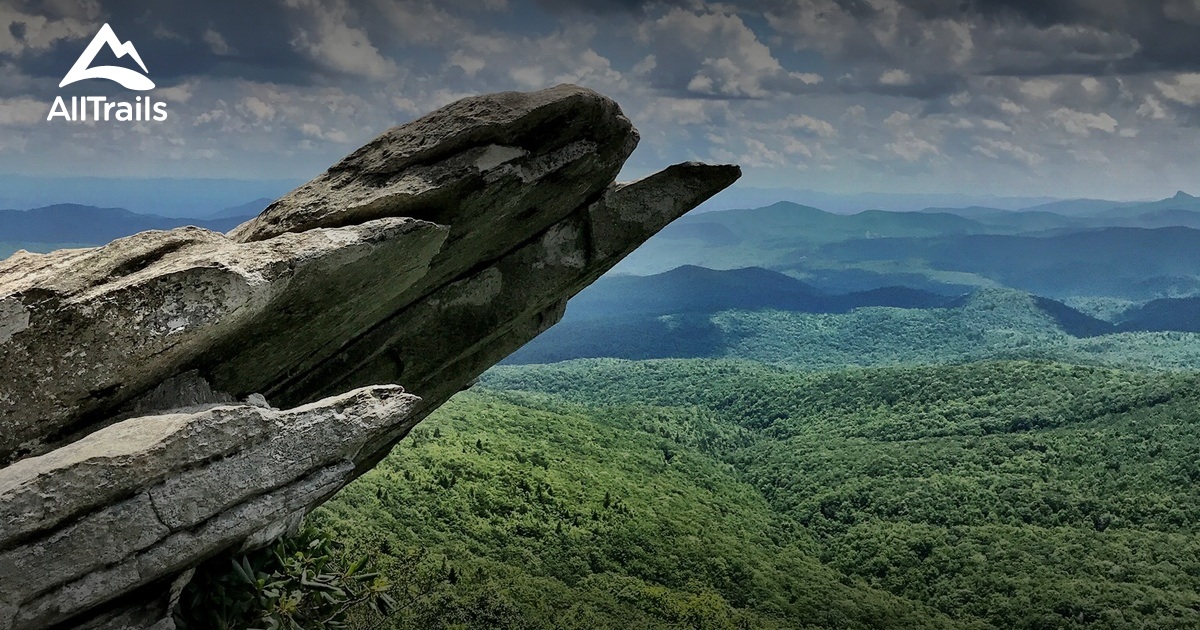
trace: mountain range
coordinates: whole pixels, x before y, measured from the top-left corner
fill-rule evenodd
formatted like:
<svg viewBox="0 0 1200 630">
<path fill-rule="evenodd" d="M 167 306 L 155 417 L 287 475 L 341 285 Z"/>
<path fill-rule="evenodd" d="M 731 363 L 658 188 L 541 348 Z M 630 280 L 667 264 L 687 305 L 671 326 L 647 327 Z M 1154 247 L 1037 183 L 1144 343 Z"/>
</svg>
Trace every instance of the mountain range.
<svg viewBox="0 0 1200 630">
<path fill-rule="evenodd" d="M 583 321 L 611 318 L 636 319 L 762 309 L 811 314 L 844 314 L 865 306 L 922 309 L 956 308 L 978 291 L 1007 288 L 1035 295 L 1037 307 L 1054 318 L 1067 333 L 1080 338 L 1122 331 L 1200 331 L 1200 255 L 1200 199 L 1182 192 L 1155 202 L 1118 202 L 1086 199 L 1045 203 L 1014 211 L 994 207 L 926 208 L 916 213 L 869 210 L 853 214 L 838 214 L 786 201 L 757 208 L 692 213 L 668 226 L 605 278 L 571 301 L 566 328 Z M 267 196 L 190 219 L 74 204 L 61 204 L 26 210 L 0 210 L 0 256 L 22 247 L 36 251 L 65 246 L 97 245 L 141 231 L 193 225 L 224 233 L 259 212 L 272 201 Z M 1104 314 L 1074 306 L 1089 300 L 1104 300 Z"/>
<path fill-rule="evenodd" d="M 30 209 L 66 203 L 78 203 L 92 206 L 124 208 L 137 213 L 173 217 L 207 217 L 217 209 L 235 206 L 257 198 L 276 199 L 304 182 L 298 179 L 256 180 L 193 178 L 50 177 L 0 174 L 0 208 Z"/>
<path fill-rule="evenodd" d="M 257 201 L 221 210 L 206 218 L 188 218 L 141 214 L 120 208 L 103 208 L 73 204 L 60 204 L 27 210 L 0 210 L 0 243 L 19 244 L 30 249 L 54 249 L 56 245 L 98 245 L 139 232 L 149 230 L 165 230 L 188 225 L 192 225 L 220 232 L 227 231 L 256 215 L 266 204 Z"/>
<path fill-rule="evenodd" d="M 785 201 L 758 208 L 692 213 L 669 226 L 620 264 L 616 272 L 647 276 L 690 264 L 719 270 L 754 266 L 784 272 L 827 292 L 842 293 L 902 285 L 952 296 L 982 288 L 1009 287 L 1056 299 L 1107 297 L 1141 302 L 1200 294 L 1200 199 L 1181 193 L 1169 199 L 1135 204 L 1081 200 L 1065 205 L 1043 205 L 1019 212 L 980 206 L 957 208 L 927 208 L 919 212 L 864 211 L 854 214 L 837 214 Z"/>
<path fill-rule="evenodd" d="M 712 313 L 735 309 L 751 310 L 768 309 L 813 313 L 844 313 L 864 306 L 890 306 L 902 308 L 947 308 L 962 305 L 963 296 L 951 297 L 907 287 L 891 287 L 847 294 L 829 294 L 785 274 L 756 267 L 731 270 L 715 270 L 694 266 L 682 266 L 664 273 L 648 276 L 610 276 L 602 278 L 571 300 L 568 311 L 570 319 L 589 320 L 616 317 L 658 316 L 693 313 Z"/>
<path fill-rule="evenodd" d="M 1057 351 L 1095 355 L 1082 340 L 1107 338 L 1118 346 L 1143 343 L 1140 338 L 1104 337 L 1123 333 L 1200 332 L 1200 298 L 1158 300 L 1126 309 L 1110 322 L 1058 301 L 1010 289 L 982 289 L 952 297 L 903 285 L 834 295 L 780 272 L 759 268 L 720 270 L 685 266 L 653 276 L 610 276 L 602 278 L 571 300 L 564 320 L 508 358 L 508 364 L 546 363 L 579 358 L 610 357 L 632 359 L 747 356 L 757 358 L 773 353 L 784 363 L 814 359 L 802 353 L 818 354 L 821 366 L 843 355 L 862 356 L 861 343 L 888 349 L 887 356 L 959 353 L 965 358 L 1028 356 L 1035 345 L 1059 350 L 1037 351 L 1032 356 L 1060 356 Z"/>
</svg>

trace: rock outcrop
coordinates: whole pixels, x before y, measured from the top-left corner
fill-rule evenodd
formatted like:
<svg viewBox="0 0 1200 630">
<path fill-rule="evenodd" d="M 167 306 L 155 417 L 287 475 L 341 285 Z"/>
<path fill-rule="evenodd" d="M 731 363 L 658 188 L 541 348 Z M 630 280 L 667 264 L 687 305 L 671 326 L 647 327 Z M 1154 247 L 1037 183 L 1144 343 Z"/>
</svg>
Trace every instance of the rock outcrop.
<svg viewBox="0 0 1200 630">
<path fill-rule="evenodd" d="M 214 554 L 264 545 L 377 461 L 420 420 L 486 369 L 560 319 L 567 300 L 669 222 L 738 179 L 738 167 L 684 163 L 628 185 L 613 182 L 637 142 L 637 133 L 613 101 L 583 88 L 561 86 L 534 93 L 505 93 L 466 99 L 388 131 L 226 236 L 197 228 L 140 233 L 99 248 L 15 255 L 0 266 L 0 630 L 51 627 L 173 627 L 165 611 L 192 568 Z"/>
</svg>

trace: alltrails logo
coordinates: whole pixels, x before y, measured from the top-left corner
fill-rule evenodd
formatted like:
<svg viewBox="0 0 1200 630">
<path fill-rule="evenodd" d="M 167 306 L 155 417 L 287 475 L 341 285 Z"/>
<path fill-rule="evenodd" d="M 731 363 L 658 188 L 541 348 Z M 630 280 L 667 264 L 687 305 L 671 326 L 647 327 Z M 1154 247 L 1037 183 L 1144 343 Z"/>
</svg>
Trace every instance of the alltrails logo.
<svg viewBox="0 0 1200 630">
<path fill-rule="evenodd" d="M 60 83 L 59 88 L 87 79 L 106 79 L 117 83 L 130 90 L 145 91 L 153 89 L 156 85 L 145 75 L 149 72 L 132 42 L 121 42 L 107 22 L 102 27 Z M 110 101 L 104 96 L 72 96 L 69 108 L 62 96 L 57 95 L 46 121 L 60 117 L 70 122 L 88 121 L 165 121 L 167 117 L 166 104 L 162 102 L 156 103 L 148 96 L 137 96 L 133 102 Z M 91 66 L 96 56 L 104 46 L 108 47 L 118 59 L 128 55 L 141 68 L 144 74 L 128 68 L 107 65 Z"/>
</svg>

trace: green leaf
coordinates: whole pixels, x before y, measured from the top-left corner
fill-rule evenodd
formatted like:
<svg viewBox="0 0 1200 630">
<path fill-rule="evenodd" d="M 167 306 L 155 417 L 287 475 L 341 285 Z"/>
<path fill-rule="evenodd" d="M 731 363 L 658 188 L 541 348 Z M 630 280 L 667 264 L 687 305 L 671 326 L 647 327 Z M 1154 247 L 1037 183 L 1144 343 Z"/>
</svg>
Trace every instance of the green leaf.
<svg viewBox="0 0 1200 630">
<path fill-rule="evenodd" d="M 253 586 L 256 585 L 256 581 L 251 577 L 251 573 L 241 566 L 235 558 L 232 562 L 235 574 L 246 583 Z"/>
<path fill-rule="evenodd" d="M 365 555 L 351 564 L 346 570 L 344 575 L 347 577 L 351 577 L 363 566 L 364 566 L 368 559 Z"/>
</svg>

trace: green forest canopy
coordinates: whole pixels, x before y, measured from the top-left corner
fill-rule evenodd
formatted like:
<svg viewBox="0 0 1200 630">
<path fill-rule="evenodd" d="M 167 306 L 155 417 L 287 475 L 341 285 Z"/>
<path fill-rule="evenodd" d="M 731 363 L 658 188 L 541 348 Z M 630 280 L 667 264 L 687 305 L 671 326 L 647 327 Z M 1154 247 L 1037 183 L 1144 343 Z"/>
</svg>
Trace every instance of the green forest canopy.
<svg viewBox="0 0 1200 630">
<path fill-rule="evenodd" d="M 478 390 L 462 394 L 428 420 L 385 461 L 314 514 L 310 522 L 335 533 L 350 548 L 375 554 L 386 573 L 389 565 L 408 571 L 407 554 L 421 548 L 440 577 L 391 622 L 396 627 L 733 627 L 1190 628 L 1200 624 L 1200 525 L 1200 426 L 1197 376 L 1143 374 L 1046 362 L 1012 362 L 800 373 L 744 362 L 702 360 L 598 361 L 493 369 Z"/>
</svg>

